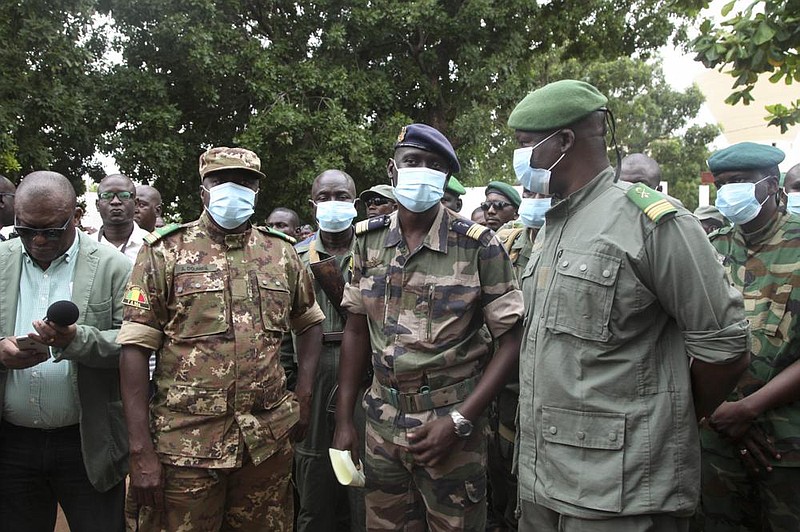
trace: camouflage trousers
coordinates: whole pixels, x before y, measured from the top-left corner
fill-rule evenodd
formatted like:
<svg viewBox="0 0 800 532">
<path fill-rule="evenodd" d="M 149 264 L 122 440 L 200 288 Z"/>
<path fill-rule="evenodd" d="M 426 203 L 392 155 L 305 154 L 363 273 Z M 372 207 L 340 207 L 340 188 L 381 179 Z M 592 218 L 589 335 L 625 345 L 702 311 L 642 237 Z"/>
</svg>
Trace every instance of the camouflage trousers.
<svg viewBox="0 0 800 532">
<path fill-rule="evenodd" d="M 561 514 L 533 502 L 522 500 L 521 505 L 522 514 L 519 523 L 519 531 L 524 532 L 688 532 L 692 517 L 683 517 L 666 514 L 652 514 L 618 517 L 594 520 L 574 517 Z"/>
<path fill-rule="evenodd" d="M 257 466 L 246 458 L 243 467 L 234 469 L 207 469 L 164 465 L 165 475 L 165 511 L 159 512 L 150 507 L 136 508 L 129 496 L 126 506 L 126 523 L 128 532 L 208 532 L 212 531 L 267 532 L 291 531 L 293 526 L 293 500 L 290 481 L 292 458 L 292 447 L 286 438 L 278 452 Z"/>
<path fill-rule="evenodd" d="M 385 440 L 375 429 L 372 421 L 368 420 L 366 427 L 366 525 L 370 532 L 387 531 L 422 532 L 427 531 L 463 531 L 484 532 L 486 520 L 486 434 L 477 424 L 472 436 L 455 444 L 444 462 L 433 468 L 416 464 L 407 448 Z"/>
<path fill-rule="evenodd" d="M 786 467 L 774 467 L 772 472 L 763 472 L 757 475 L 747 472 L 741 460 L 709 452 L 704 450 L 702 454 L 702 481 L 701 504 L 694 529 L 707 532 L 763 531 L 767 532 L 800 531 L 800 468 Z"/>
</svg>

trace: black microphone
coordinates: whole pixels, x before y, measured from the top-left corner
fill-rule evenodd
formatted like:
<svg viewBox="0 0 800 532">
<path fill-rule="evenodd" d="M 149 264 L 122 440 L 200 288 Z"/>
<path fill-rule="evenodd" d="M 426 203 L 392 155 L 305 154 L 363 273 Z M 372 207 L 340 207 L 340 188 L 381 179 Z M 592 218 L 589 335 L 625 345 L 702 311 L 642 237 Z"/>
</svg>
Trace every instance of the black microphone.
<svg viewBox="0 0 800 532">
<path fill-rule="evenodd" d="M 79 309 L 74 303 L 68 300 L 61 300 L 50 305 L 47 311 L 47 315 L 44 319 L 44 321 L 51 322 L 57 325 L 65 327 L 74 324 L 78 320 L 79 314 Z"/>
</svg>

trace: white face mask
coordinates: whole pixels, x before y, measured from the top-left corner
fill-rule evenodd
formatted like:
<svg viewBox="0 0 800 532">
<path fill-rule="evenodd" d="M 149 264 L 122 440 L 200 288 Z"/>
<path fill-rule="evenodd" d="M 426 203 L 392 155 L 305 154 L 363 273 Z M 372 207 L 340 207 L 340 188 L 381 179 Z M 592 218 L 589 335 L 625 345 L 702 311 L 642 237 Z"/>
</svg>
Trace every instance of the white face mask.
<svg viewBox="0 0 800 532">
<path fill-rule="evenodd" d="M 444 187 L 447 177 L 445 173 L 425 167 L 397 168 L 397 184 L 393 190 L 398 202 L 410 211 L 419 213 L 428 210 L 440 202 L 444 193 Z"/>
<path fill-rule="evenodd" d="M 745 224 L 756 218 L 760 212 L 763 205 L 769 198 L 769 195 L 761 202 L 758 201 L 755 192 L 756 185 L 772 176 L 768 176 L 754 183 L 747 182 L 726 184 L 718 189 L 715 205 L 720 212 L 733 223 L 737 225 Z"/>
<path fill-rule="evenodd" d="M 550 183 L 551 171 L 563 158 L 566 153 L 562 154 L 548 169 L 532 167 L 530 162 L 534 150 L 548 140 L 557 134 L 561 130 L 557 130 L 533 146 L 529 147 L 519 148 L 514 151 L 513 162 L 515 173 L 523 188 L 532 192 L 550 196 Z"/>
<path fill-rule="evenodd" d="M 793 214 L 800 215 L 800 192 L 787 192 L 787 211 Z"/>
<path fill-rule="evenodd" d="M 545 213 L 550 209 L 552 202 L 551 198 L 522 198 L 518 211 L 519 217 L 525 227 L 539 229 L 545 224 Z"/>
<path fill-rule="evenodd" d="M 233 229 L 248 221 L 254 212 L 255 200 L 257 192 L 247 187 L 231 182 L 227 182 L 215 186 L 210 189 L 203 187 L 209 195 L 209 201 L 206 209 L 214 221 L 220 226 L 226 229 Z"/>
<path fill-rule="evenodd" d="M 349 228 L 357 214 L 355 207 L 353 202 L 339 201 L 333 200 L 316 203 L 316 216 L 320 229 L 328 233 L 336 233 L 341 232 Z"/>
</svg>

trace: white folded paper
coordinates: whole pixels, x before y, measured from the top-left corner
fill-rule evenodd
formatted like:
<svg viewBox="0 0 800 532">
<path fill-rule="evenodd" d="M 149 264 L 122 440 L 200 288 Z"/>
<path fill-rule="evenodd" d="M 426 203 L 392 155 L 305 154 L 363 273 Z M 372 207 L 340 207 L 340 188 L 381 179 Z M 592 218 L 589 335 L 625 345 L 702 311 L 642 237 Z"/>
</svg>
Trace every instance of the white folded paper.
<svg viewBox="0 0 800 532">
<path fill-rule="evenodd" d="M 329 448 L 329 455 L 333 469 L 339 483 L 346 486 L 361 487 L 365 486 L 365 477 L 363 464 L 360 460 L 357 467 L 354 463 L 349 450 L 341 450 Z"/>
</svg>

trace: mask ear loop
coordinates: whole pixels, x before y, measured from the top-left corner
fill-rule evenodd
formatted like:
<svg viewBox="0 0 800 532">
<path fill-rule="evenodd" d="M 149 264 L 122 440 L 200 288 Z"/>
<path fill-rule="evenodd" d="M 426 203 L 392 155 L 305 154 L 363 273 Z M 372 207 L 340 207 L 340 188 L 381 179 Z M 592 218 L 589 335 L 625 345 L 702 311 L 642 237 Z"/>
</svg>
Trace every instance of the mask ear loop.
<svg viewBox="0 0 800 532">
<path fill-rule="evenodd" d="M 614 182 L 615 183 L 619 180 L 621 172 L 621 153 L 616 138 L 616 124 L 613 112 L 607 108 L 605 110 L 605 120 L 612 137 L 612 141 L 616 157 L 616 166 Z"/>
</svg>

